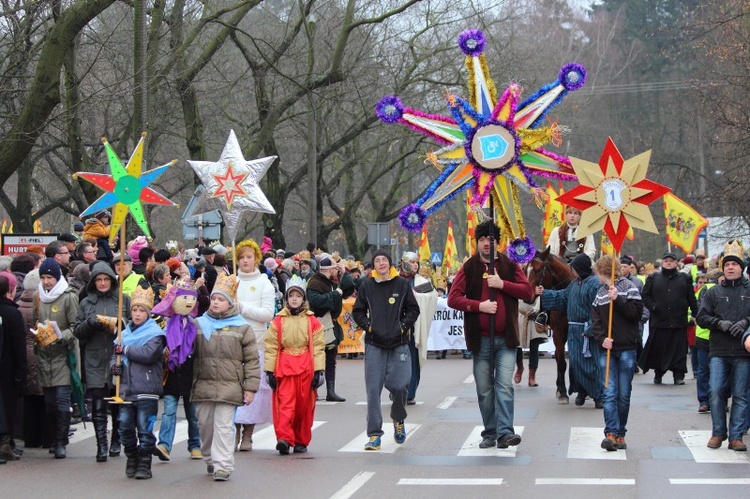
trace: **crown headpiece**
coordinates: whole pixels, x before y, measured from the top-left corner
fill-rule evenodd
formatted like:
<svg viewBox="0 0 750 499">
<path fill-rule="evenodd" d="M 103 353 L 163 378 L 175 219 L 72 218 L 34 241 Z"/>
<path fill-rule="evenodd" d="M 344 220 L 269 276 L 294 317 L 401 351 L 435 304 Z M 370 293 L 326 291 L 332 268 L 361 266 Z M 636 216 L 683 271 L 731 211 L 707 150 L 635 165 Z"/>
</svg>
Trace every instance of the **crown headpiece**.
<svg viewBox="0 0 750 499">
<path fill-rule="evenodd" d="M 154 305 L 154 292 L 150 287 L 145 289 L 140 286 L 136 286 L 135 290 L 131 296 L 131 307 L 138 305 L 143 307 L 151 311 Z"/>
<path fill-rule="evenodd" d="M 233 301 L 236 297 L 236 293 L 239 282 L 234 274 L 225 275 L 221 272 L 218 276 L 213 288 L 212 294 L 218 292 Z"/>
<path fill-rule="evenodd" d="M 742 246 L 739 241 L 735 240 L 725 242 L 724 250 L 724 254 L 721 261 L 721 268 L 723 268 L 725 262 L 729 260 L 733 260 L 740 264 L 740 265 L 744 267 L 744 251 Z"/>
</svg>

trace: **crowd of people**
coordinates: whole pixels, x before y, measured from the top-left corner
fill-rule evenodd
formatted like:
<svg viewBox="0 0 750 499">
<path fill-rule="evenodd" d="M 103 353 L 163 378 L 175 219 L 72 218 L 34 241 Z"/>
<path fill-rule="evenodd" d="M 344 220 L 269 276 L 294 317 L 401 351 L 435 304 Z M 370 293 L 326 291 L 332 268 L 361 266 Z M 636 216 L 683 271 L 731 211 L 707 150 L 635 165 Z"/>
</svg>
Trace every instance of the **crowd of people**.
<svg viewBox="0 0 750 499">
<path fill-rule="evenodd" d="M 273 249 L 270 239 L 241 241 L 233 252 L 220 244 L 187 249 L 174 241 L 158 249 L 141 236 L 122 245 L 124 252 L 114 253 L 108 239 L 109 213 L 104 211 L 43 248 L 29 247 L 26 253 L 0 257 L 0 462 L 21 459 L 23 448 L 44 447 L 57 459 L 64 459 L 74 420 L 91 420 L 96 439 L 95 460 L 102 463 L 124 452 L 126 477 L 150 479 L 152 459 L 171 460 L 180 397 L 188 424 L 187 451 L 192 459 L 203 460 L 214 481 L 227 481 L 234 470 L 234 452 L 251 452 L 255 426 L 273 423 L 280 455 L 308 452 L 318 389 L 325 384 L 325 400 L 345 402 L 335 389 L 338 346 L 345 336 L 338 321 L 345 300 L 353 300 L 351 316 L 364 333 L 364 369 L 367 404 L 367 451 L 379 451 L 383 435 L 382 388 L 390 392 L 393 438 L 399 445 L 406 441 L 407 406 L 415 404 L 421 369 L 427 357 L 427 339 L 438 296 L 446 293 L 449 306 L 464 313 L 465 357 L 472 359 L 478 404 L 484 427 L 479 448 L 505 448 L 522 443 L 514 428 L 514 386 L 523 380 L 523 348 L 530 349 L 528 385 L 535 388 L 539 345 L 547 339 L 549 326 L 540 317 L 553 310 L 567 312 L 570 386 L 579 407 L 589 398 L 603 411 L 605 437 L 600 446 L 608 451 L 624 450 L 633 375 L 654 370 L 654 383 L 661 384 L 669 371 L 675 385 L 685 385 L 688 354 L 697 383 L 698 412 L 712 414 L 711 448 L 719 448 L 726 439 L 731 450 L 744 451 L 743 435 L 750 425 L 748 398 L 750 367 L 750 282 L 746 276 L 743 248 L 736 242 L 728 242 L 722 255 L 709 261 L 703 252 L 679 260 L 671 251 L 652 264 L 643 264 L 628 256 L 592 260 L 590 240 L 577 240 L 575 212 L 557 233 L 556 255 L 569 261 L 575 277 L 565 289 L 532 288 L 525 270 L 502 253 L 491 254 L 501 231 L 489 220 L 475 227 L 477 250 L 453 276 L 440 276 L 408 251 L 396 262 L 387 250 L 375 250 L 368 264 L 309 246 L 300 252 Z M 644 323 L 649 322 L 649 337 L 643 346 Z M 728 424 L 725 409 L 732 398 Z"/>
</svg>

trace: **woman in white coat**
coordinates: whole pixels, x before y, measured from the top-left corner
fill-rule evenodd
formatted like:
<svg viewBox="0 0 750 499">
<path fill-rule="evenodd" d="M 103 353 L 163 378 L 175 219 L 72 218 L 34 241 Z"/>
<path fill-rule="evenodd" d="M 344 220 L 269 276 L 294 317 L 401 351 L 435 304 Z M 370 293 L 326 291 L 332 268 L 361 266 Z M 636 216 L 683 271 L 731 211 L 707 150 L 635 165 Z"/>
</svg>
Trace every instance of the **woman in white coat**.
<svg viewBox="0 0 750 499">
<path fill-rule="evenodd" d="M 237 304 L 243 318 L 248 322 L 255 333 L 259 350 L 260 372 L 264 372 L 263 363 L 263 342 L 267 329 L 267 324 L 273 319 L 275 311 L 275 289 L 265 273 L 261 273 L 258 268 L 261 256 L 260 248 L 253 239 L 243 241 L 237 245 L 237 276 L 239 282 L 237 292 Z M 268 384 L 265 376 L 261 376 L 261 380 L 259 389 L 250 405 L 238 407 L 235 417 L 236 430 L 235 443 L 235 448 L 241 451 L 252 451 L 252 435 L 256 424 L 272 423 L 272 390 Z"/>
</svg>

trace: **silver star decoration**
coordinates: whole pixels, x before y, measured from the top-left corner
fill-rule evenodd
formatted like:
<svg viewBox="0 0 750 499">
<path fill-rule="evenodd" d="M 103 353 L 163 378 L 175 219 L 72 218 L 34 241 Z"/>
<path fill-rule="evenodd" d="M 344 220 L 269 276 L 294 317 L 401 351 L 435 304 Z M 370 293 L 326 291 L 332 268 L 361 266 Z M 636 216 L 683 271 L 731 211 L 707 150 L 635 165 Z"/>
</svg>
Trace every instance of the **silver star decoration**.
<svg viewBox="0 0 750 499">
<path fill-rule="evenodd" d="M 218 162 L 202 161 L 188 161 L 205 188 L 205 194 L 196 208 L 195 214 L 220 209 L 231 239 L 235 239 L 240 219 L 245 211 L 252 211 L 275 214 L 275 210 L 260 188 L 259 182 L 278 156 L 271 156 L 249 161 L 245 160 L 234 130 L 230 130 L 230 134 Z"/>
</svg>

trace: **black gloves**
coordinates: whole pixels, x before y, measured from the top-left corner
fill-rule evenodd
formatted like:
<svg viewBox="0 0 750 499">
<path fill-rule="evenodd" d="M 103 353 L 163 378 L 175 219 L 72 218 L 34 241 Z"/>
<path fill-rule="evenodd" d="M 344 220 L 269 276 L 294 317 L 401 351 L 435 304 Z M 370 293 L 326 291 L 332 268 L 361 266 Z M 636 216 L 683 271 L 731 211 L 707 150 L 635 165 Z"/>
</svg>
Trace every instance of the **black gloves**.
<svg viewBox="0 0 750 499">
<path fill-rule="evenodd" d="M 122 345 L 120 344 L 116 344 L 114 348 L 114 353 L 117 355 L 123 355 L 124 349 Z"/>
<path fill-rule="evenodd" d="M 276 390 L 277 386 L 277 381 L 273 372 L 266 372 L 267 378 L 268 383 L 272 390 Z"/>
<path fill-rule="evenodd" d="M 88 317 L 86 321 L 87 325 L 90 329 L 97 330 L 101 329 L 101 326 L 96 316 L 92 316 Z"/>
<path fill-rule="evenodd" d="M 111 367 L 111 372 L 113 376 L 122 376 L 123 370 L 122 364 L 113 364 Z"/>
<path fill-rule="evenodd" d="M 324 384 L 324 371 L 315 371 L 311 386 L 313 390 L 315 390 Z"/>
<path fill-rule="evenodd" d="M 729 332 L 731 327 L 733 326 L 733 322 L 726 320 L 719 320 L 717 324 L 717 329 L 722 332 Z"/>
<path fill-rule="evenodd" d="M 736 322 L 729 328 L 729 332 L 732 336 L 737 337 L 743 334 L 748 328 L 748 323 L 747 319 L 743 319 Z"/>
</svg>

